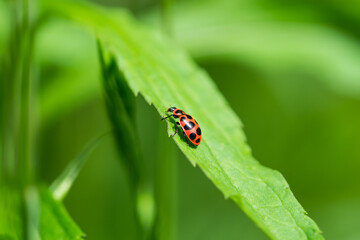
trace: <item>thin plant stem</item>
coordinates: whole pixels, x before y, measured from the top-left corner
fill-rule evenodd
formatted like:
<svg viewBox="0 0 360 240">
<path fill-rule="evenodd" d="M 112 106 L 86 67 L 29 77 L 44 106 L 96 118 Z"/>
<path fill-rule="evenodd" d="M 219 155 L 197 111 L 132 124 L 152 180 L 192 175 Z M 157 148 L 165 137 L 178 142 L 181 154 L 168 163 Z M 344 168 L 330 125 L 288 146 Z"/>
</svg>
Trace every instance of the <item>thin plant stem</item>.
<svg viewBox="0 0 360 240">
<path fill-rule="evenodd" d="M 21 35 L 21 43 L 20 64 L 19 68 L 21 73 L 20 78 L 20 95 L 19 99 L 20 104 L 19 123 L 18 155 L 19 165 L 19 174 L 20 182 L 24 185 L 32 181 L 34 177 L 35 165 L 33 155 L 34 143 L 33 139 L 34 131 L 33 113 L 35 112 L 33 107 L 34 105 L 33 101 L 35 99 L 33 95 L 35 87 L 34 88 L 34 83 L 31 78 L 32 56 L 33 37 L 32 26 L 30 19 L 30 11 L 29 0 L 22 0 L 22 12 Z"/>
<path fill-rule="evenodd" d="M 20 105 L 20 111 L 19 134 L 19 160 L 20 172 L 19 176 L 23 185 L 26 182 L 29 176 L 28 177 L 29 148 L 29 119 L 30 103 L 29 99 L 30 95 L 30 78 L 29 70 L 30 72 L 29 53 L 29 39 L 28 4 L 28 0 L 22 0 L 22 17 L 21 56 L 20 63 L 21 61 L 21 70 Z"/>
<path fill-rule="evenodd" d="M 161 24 L 163 32 L 168 35 L 171 36 L 172 32 L 171 30 L 172 22 L 171 11 L 172 1 L 174 0 L 161 0 L 161 20 Z"/>
<path fill-rule="evenodd" d="M 6 56 L 4 57 L 3 68 L 7 77 L 3 79 L 1 88 L 2 112 L 1 116 L 2 122 L 1 121 L 2 149 L 2 155 L 1 159 L 3 180 L 7 182 L 16 182 L 18 173 L 17 154 L 18 151 L 17 146 L 19 118 L 20 98 L 20 80 L 21 72 L 20 67 L 21 63 L 20 58 L 22 40 L 21 39 L 21 1 L 14 1 L 9 3 L 8 7 L 11 14 L 10 22 L 12 31 L 8 40 L 9 47 Z"/>
<path fill-rule="evenodd" d="M 17 177 L 21 187 L 21 189 L 25 191 L 26 187 L 31 183 L 34 177 L 35 166 L 32 154 L 33 145 L 32 136 L 32 123 L 31 116 L 33 100 L 32 99 L 32 93 L 33 88 L 31 78 L 31 60 L 33 40 L 32 25 L 30 17 L 30 0 L 20 0 L 21 11 L 20 32 L 18 40 L 20 43 L 20 52 L 18 56 L 19 85 L 16 89 L 20 95 L 16 98 L 19 104 L 18 123 L 18 137 L 17 142 L 18 162 L 17 167 L 18 173 Z M 25 216 L 22 221 L 25 237 L 25 239 L 33 239 L 32 228 L 27 227 L 33 225 L 34 218 L 31 217 L 31 210 L 36 206 L 27 204 L 26 198 L 23 198 L 22 204 L 23 206 L 23 213 Z M 31 204 L 35 204 L 32 201 Z"/>
<path fill-rule="evenodd" d="M 156 211 L 155 240 L 176 240 L 176 225 L 177 213 L 176 209 L 177 203 L 177 153 L 174 144 L 171 139 L 164 138 L 165 134 L 161 134 L 159 137 L 159 156 L 157 157 L 155 175 L 155 189 Z"/>
</svg>

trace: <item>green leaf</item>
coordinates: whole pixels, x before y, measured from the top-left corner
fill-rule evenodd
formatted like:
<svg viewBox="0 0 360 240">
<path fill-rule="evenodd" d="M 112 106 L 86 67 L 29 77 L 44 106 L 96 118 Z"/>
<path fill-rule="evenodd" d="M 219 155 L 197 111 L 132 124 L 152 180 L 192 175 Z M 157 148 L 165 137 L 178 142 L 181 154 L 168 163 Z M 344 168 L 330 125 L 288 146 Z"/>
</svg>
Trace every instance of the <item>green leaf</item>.
<svg viewBox="0 0 360 240">
<path fill-rule="evenodd" d="M 290 190 L 288 184 L 279 172 L 262 166 L 251 156 L 251 152 L 242 129 L 242 124 L 206 73 L 197 67 L 183 51 L 160 34 L 138 25 L 126 12 L 67 1 L 44 1 L 45 10 L 56 12 L 80 24 L 94 32 L 104 45 L 109 53 L 115 57 L 118 66 L 135 95 L 140 92 L 149 104 L 153 104 L 162 116 L 169 106 L 176 106 L 195 117 L 202 128 L 203 136 L 201 145 L 197 147 L 189 147 L 180 135 L 174 137 L 175 142 L 193 164 L 197 164 L 226 197 L 233 199 L 253 220 L 264 231 L 273 239 L 323 239 L 320 231 L 314 221 L 309 218 Z M 174 131 L 174 123 L 169 121 L 169 134 Z"/>
<path fill-rule="evenodd" d="M 89 141 L 82 151 L 73 159 L 70 162 L 63 172 L 60 175 L 52 184 L 50 187 L 50 190 L 56 200 L 62 201 L 65 197 L 76 179 L 79 173 L 89 156 L 99 143 L 108 133 L 105 133 L 100 136 Z"/>
<path fill-rule="evenodd" d="M 44 187 L 39 188 L 41 203 L 41 209 L 40 228 L 41 238 L 44 240 L 61 239 L 68 240 L 79 239 L 83 239 L 85 235 L 81 230 L 74 222 L 61 203 L 55 200 L 50 192 Z"/>
<path fill-rule="evenodd" d="M 23 224 L 22 215 L 23 217 L 21 192 L 13 188 L 6 186 L 0 186 L 0 203 L 1 201 L 0 208 L 0 239 L 8 239 L 17 240 L 24 239 Z"/>
<path fill-rule="evenodd" d="M 53 199 L 52 194 L 43 186 L 29 186 L 23 191 L 15 187 L 2 185 L 0 188 L 0 239 L 6 239 L 19 240 L 24 239 L 25 233 L 26 231 L 29 239 L 40 239 L 44 240 L 61 239 L 67 240 L 82 239 L 84 235 L 78 226 L 74 222 L 61 204 Z"/>
</svg>

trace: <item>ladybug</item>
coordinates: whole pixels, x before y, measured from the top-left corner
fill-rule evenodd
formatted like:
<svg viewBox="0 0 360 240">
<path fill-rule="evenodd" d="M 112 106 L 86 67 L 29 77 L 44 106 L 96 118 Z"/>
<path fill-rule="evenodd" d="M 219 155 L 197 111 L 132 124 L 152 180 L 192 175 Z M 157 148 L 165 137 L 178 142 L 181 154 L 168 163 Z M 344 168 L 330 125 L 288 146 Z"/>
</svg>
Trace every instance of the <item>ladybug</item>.
<svg viewBox="0 0 360 240">
<path fill-rule="evenodd" d="M 201 130 L 198 124 L 195 119 L 194 119 L 189 115 L 180 109 L 175 107 L 171 107 L 166 111 L 172 113 L 171 115 L 163 118 L 160 120 L 163 120 L 172 116 L 177 119 L 176 124 L 181 126 L 181 127 L 183 131 L 183 135 L 186 136 L 187 143 L 189 144 L 188 140 L 190 140 L 193 144 L 197 146 L 200 144 L 201 140 Z M 176 127 L 175 132 L 172 136 L 172 137 L 176 135 L 178 129 Z"/>
</svg>

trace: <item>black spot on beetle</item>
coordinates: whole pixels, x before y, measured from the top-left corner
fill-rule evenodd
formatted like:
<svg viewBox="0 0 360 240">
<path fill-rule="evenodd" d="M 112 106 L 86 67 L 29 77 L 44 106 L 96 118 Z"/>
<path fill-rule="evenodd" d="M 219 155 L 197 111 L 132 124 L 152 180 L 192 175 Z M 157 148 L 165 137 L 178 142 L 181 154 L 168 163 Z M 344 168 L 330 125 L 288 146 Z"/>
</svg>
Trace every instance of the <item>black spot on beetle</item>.
<svg viewBox="0 0 360 240">
<path fill-rule="evenodd" d="M 199 143 L 200 142 L 200 138 L 199 137 L 196 141 L 196 143 Z"/>
<path fill-rule="evenodd" d="M 196 138 L 196 134 L 195 133 L 191 133 L 189 136 L 190 139 L 193 140 Z"/>
<path fill-rule="evenodd" d="M 196 132 L 200 137 L 201 133 L 201 129 L 199 128 L 197 128 Z"/>
<path fill-rule="evenodd" d="M 179 110 L 175 111 L 176 114 L 180 114 L 183 115 L 184 114 L 183 111 Z"/>
<path fill-rule="evenodd" d="M 192 122 L 188 122 L 184 125 L 184 129 L 186 130 L 190 130 L 194 128 L 195 124 Z"/>
<path fill-rule="evenodd" d="M 185 121 L 187 119 L 185 117 L 181 117 L 180 120 L 181 121 Z"/>
<path fill-rule="evenodd" d="M 186 116 L 188 119 L 192 119 L 192 117 L 191 116 L 186 114 Z"/>
</svg>

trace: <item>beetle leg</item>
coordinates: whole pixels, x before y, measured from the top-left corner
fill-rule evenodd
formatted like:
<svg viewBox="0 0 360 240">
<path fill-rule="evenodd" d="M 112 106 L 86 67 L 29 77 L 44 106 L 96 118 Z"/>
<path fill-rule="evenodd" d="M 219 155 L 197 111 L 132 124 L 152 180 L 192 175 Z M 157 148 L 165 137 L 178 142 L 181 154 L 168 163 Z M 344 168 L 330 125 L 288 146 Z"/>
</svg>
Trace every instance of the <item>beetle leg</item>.
<svg viewBox="0 0 360 240">
<path fill-rule="evenodd" d="M 183 132 L 183 136 L 185 137 L 188 147 L 189 145 L 189 141 L 184 131 Z"/>
<path fill-rule="evenodd" d="M 170 136 L 173 137 L 177 134 L 178 128 L 175 128 L 175 133 Z"/>
<path fill-rule="evenodd" d="M 162 120 L 166 119 L 172 116 L 173 116 L 175 115 L 170 115 L 161 119 Z"/>
</svg>

